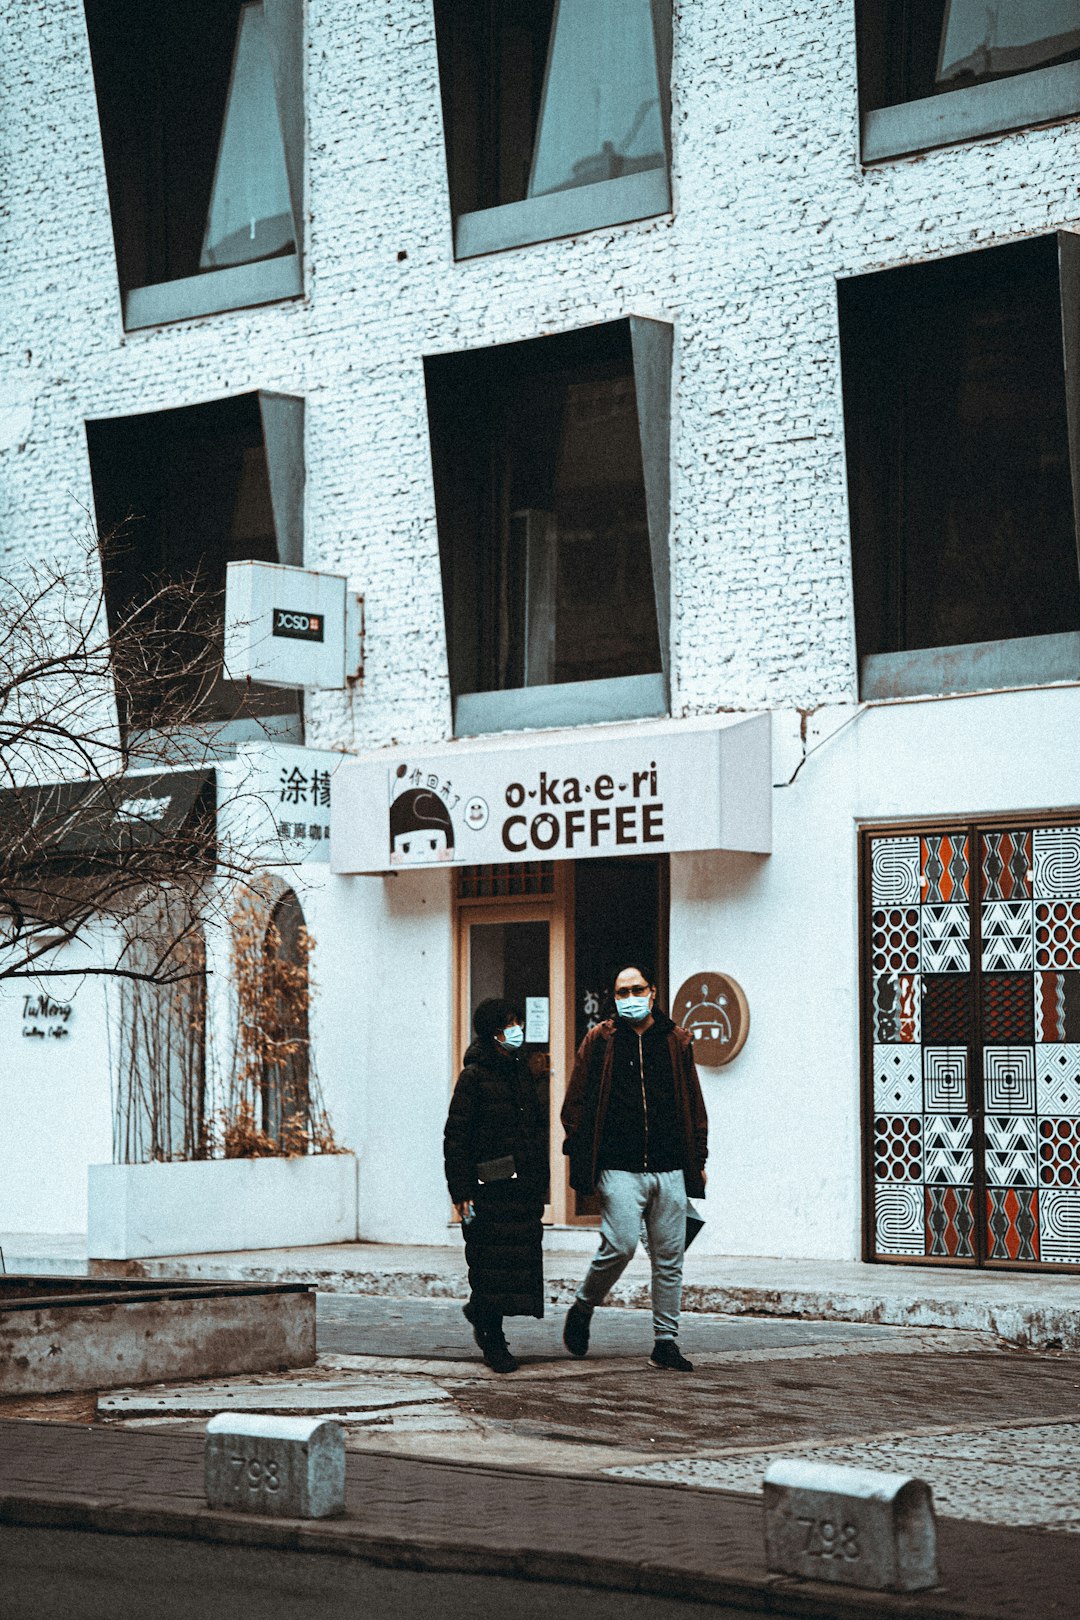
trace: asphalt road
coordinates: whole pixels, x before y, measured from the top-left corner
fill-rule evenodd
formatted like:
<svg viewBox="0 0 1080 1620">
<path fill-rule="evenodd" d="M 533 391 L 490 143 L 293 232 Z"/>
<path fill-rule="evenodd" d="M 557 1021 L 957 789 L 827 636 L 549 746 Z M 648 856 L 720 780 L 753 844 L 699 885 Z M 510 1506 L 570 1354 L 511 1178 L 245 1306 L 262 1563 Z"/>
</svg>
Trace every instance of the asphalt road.
<svg viewBox="0 0 1080 1620">
<path fill-rule="evenodd" d="M 207 1620 L 440 1620 L 696 1620 L 740 1620 L 750 1611 L 580 1587 L 470 1575 L 386 1569 L 346 1557 L 227 1546 L 166 1538 L 0 1527 L 0 1612 L 5 1620 Z"/>
</svg>

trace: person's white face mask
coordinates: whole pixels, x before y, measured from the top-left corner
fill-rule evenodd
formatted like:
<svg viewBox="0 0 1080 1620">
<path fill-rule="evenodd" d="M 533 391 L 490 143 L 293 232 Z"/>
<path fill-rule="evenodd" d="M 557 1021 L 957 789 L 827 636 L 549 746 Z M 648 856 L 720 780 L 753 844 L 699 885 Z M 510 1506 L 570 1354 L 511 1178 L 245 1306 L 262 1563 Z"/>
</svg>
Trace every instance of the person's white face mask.
<svg viewBox="0 0 1080 1620">
<path fill-rule="evenodd" d="M 499 1044 L 506 1050 L 517 1050 L 522 1046 L 524 1039 L 524 1031 L 520 1025 L 516 1024 L 506 1027 L 498 1039 Z"/>
<path fill-rule="evenodd" d="M 648 996 L 625 997 L 617 1001 L 616 1006 L 619 1017 L 636 1024 L 644 1021 L 650 1010 L 650 1000 Z"/>
</svg>

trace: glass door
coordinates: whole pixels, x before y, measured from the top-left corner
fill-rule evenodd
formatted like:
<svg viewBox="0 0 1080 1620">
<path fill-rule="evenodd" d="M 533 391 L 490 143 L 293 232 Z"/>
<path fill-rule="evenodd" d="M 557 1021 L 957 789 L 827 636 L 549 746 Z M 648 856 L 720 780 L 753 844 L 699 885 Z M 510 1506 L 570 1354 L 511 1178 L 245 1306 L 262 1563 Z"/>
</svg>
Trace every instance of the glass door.
<svg viewBox="0 0 1080 1620">
<path fill-rule="evenodd" d="M 495 904 L 462 906 L 458 913 L 458 975 L 457 1064 L 472 1040 L 472 1017 L 479 1003 L 490 997 L 506 997 L 522 1008 L 525 1025 L 523 1054 L 535 1081 L 547 1124 L 552 1195 L 544 1218 L 560 1224 L 566 1220 L 566 1201 L 563 1186 L 562 1134 L 559 1114 L 568 1073 L 565 1031 L 567 1022 L 564 977 L 565 956 L 561 910 L 550 903 Z"/>
</svg>

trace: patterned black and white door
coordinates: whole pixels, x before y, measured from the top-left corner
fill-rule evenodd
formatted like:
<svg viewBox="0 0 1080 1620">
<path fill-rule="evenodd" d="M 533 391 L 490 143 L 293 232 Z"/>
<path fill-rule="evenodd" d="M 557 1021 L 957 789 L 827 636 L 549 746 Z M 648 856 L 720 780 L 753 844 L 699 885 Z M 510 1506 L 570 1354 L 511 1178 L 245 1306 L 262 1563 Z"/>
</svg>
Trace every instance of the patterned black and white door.
<svg viewBox="0 0 1080 1620">
<path fill-rule="evenodd" d="M 976 823 L 865 835 L 864 1027 L 867 1142 L 868 1254 L 873 1259 L 916 1259 L 966 1265 L 1080 1266 L 1080 825 Z"/>
</svg>

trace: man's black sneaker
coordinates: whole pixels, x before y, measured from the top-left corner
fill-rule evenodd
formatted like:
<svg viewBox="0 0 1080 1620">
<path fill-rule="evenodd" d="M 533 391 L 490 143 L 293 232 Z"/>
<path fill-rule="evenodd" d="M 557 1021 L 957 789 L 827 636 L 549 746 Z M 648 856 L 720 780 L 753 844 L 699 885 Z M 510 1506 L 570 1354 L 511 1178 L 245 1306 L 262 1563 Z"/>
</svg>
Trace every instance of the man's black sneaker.
<svg viewBox="0 0 1080 1620">
<path fill-rule="evenodd" d="M 485 1337 L 478 1323 L 473 1303 L 470 1299 L 462 1308 L 465 1317 L 472 1327 L 475 1341 L 482 1352 L 485 1348 Z"/>
<path fill-rule="evenodd" d="M 587 1356 L 589 1345 L 591 1314 L 576 1303 L 571 1306 L 567 1315 L 564 1327 L 563 1338 L 564 1345 L 572 1356 L 579 1358 Z"/>
<path fill-rule="evenodd" d="M 512 1354 L 503 1335 L 499 1334 L 486 1340 L 483 1349 L 483 1360 L 490 1369 L 501 1374 L 508 1374 L 518 1370 L 519 1362 Z"/>
<path fill-rule="evenodd" d="M 660 1369 L 687 1372 L 693 1371 L 693 1364 L 680 1353 L 676 1339 L 664 1339 L 655 1341 L 649 1364 Z"/>
</svg>

